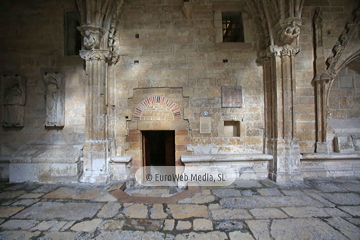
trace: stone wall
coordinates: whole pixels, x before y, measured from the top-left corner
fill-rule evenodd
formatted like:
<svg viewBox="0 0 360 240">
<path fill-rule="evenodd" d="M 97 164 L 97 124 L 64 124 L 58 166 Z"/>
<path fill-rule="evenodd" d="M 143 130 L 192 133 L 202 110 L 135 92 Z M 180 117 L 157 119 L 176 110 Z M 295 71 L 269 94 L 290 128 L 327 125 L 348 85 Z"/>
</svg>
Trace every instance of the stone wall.
<svg viewBox="0 0 360 240">
<path fill-rule="evenodd" d="M 78 56 L 64 56 L 64 16 L 66 10 L 77 10 L 76 1 L 68 0 L 59 2 L 54 0 L 46 1 L 24 1 L 20 0 L 15 3 L 10 1 L 2 2 L 0 13 L 1 30 L 0 35 L 0 75 L 13 76 L 18 75 L 25 78 L 27 83 L 26 87 L 27 93 L 25 107 L 24 127 L 20 128 L 6 128 L 0 127 L 0 155 L 4 161 L 9 161 L 19 148 L 28 145 L 34 146 L 39 145 L 83 145 L 85 133 L 85 97 L 83 60 Z M 65 126 L 61 128 L 45 128 L 46 114 L 44 73 L 60 73 L 65 86 Z"/>
</svg>

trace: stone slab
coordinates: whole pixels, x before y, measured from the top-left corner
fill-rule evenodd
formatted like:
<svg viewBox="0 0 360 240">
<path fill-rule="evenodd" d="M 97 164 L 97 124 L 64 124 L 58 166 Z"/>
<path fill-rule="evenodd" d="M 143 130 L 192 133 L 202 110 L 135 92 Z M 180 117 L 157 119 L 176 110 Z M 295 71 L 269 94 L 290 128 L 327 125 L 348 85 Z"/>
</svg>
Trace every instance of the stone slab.
<svg viewBox="0 0 360 240">
<path fill-rule="evenodd" d="M 246 222 L 253 235 L 255 238 L 256 239 L 266 240 L 270 240 L 274 239 L 270 236 L 270 225 L 271 221 L 269 220 L 248 220 Z"/>
<path fill-rule="evenodd" d="M 360 206 L 340 206 L 339 208 L 342 210 L 355 217 L 360 217 Z"/>
<path fill-rule="evenodd" d="M 226 197 L 237 196 L 241 196 L 241 194 L 239 190 L 235 189 L 229 189 L 223 188 L 225 189 L 216 189 L 212 190 L 212 193 L 218 197 Z"/>
<path fill-rule="evenodd" d="M 64 202 L 66 203 L 58 202 L 39 202 L 27 208 L 13 217 L 27 219 L 50 220 L 55 219 L 60 220 L 81 220 L 85 218 L 92 218 L 100 209 L 104 205 L 101 203 L 94 203 L 72 202 Z"/>
<path fill-rule="evenodd" d="M 268 208 L 268 207 L 272 208 L 292 206 L 307 206 L 322 207 L 323 204 L 307 196 L 250 196 L 248 197 L 240 197 L 224 198 L 220 201 L 220 205 L 227 208 L 231 209 L 235 209 L 240 208 L 240 209 L 247 208 Z"/>
<path fill-rule="evenodd" d="M 184 221 L 180 220 L 177 222 L 176 229 L 177 230 L 181 231 L 184 230 L 189 230 L 192 226 L 191 222 L 189 221 Z"/>
<path fill-rule="evenodd" d="M 23 209 L 25 208 L 23 207 L 0 207 L 0 218 L 7 218 L 13 215 Z"/>
<path fill-rule="evenodd" d="M 150 211 L 151 213 L 150 215 L 151 219 L 163 219 L 167 218 L 168 214 L 164 212 L 163 205 L 161 204 L 153 204 L 153 205 Z"/>
<path fill-rule="evenodd" d="M 233 184 L 238 188 L 246 188 L 244 189 L 255 188 L 264 187 L 259 181 L 251 180 L 245 180 L 241 181 L 235 181 Z"/>
<path fill-rule="evenodd" d="M 106 220 L 100 227 L 101 229 L 112 230 L 117 230 L 122 229 L 122 228 L 124 224 L 124 220 L 121 220 L 113 219 L 111 220 Z"/>
<path fill-rule="evenodd" d="M 47 240 L 64 239 L 78 239 L 76 238 L 78 234 L 79 233 L 73 232 L 45 232 L 43 236 L 37 239 L 38 240 Z"/>
<path fill-rule="evenodd" d="M 257 189 L 257 191 L 260 195 L 265 196 L 282 196 L 283 194 L 276 188 L 259 188 L 261 189 Z"/>
<path fill-rule="evenodd" d="M 274 208 L 259 208 L 257 209 L 251 209 L 250 211 L 253 216 L 258 219 L 276 218 L 286 218 L 287 216 L 285 213 L 278 209 Z"/>
<path fill-rule="evenodd" d="M 215 210 L 211 210 L 212 218 L 215 220 L 221 220 L 238 219 L 250 219 L 254 218 L 245 210 L 243 209 L 213 209 Z"/>
<path fill-rule="evenodd" d="M 98 212 L 97 217 L 102 218 L 111 218 L 117 215 L 120 211 L 121 205 L 119 203 L 115 202 L 111 202 L 106 204 L 101 208 L 101 209 L 99 213 Z"/>
<path fill-rule="evenodd" d="M 186 233 L 177 235 L 175 239 L 176 240 L 185 240 L 189 239 L 204 240 L 210 240 L 208 239 L 215 240 L 223 240 L 228 239 L 226 234 L 224 232 L 214 231 L 213 232 L 201 233 L 203 232 L 198 233 L 194 232 Z"/>
<path fill-rule="evenodd" d="M 166 235 L 163 233 L 156 231 L 135 231 L 117 230 L 115 231 L 103 231 L 94 239 L 99 240 L 119 239 L 165 239 Z"/>
<path fill-rule="evenodd" d="M 143 219 L 126 219 L 125 223 L 124 221 L 123 229 L 126 230 L 139 230 L 156 231 L 161 229 L 163 224 L 163 221 L 161 220 Z"/>
<path fill-rule="evenodd" d="M 7 221 L 1 225 L 0 226 L 2 229 L 11 230 L 27 230 L 35 226 L 38 222 L 39 221 L 33 220 L 9 220 Z"/>
<path fill-rule="evenodd" d="M 244 221 L 238 220 L 226 220 L 224 221 L 217 221 L 215 225 L 215 229 L 225 231 L 227 232 L 236 230 L 243 229 L 246 227 L 246 223 L 245 225 Z"/>
<path fill-rule="evenodd" d="M 24 231 L 3 231 L 1 232 L 0 233 L 0 239 L 33 239 L 40 235 L 42 233 L 38 231 L 34 232 Z"/>
<path fill-rule="evenodd" d="M 130 218 L 146 218 L 148 213 L 148 208 L 144 204 L 140 204 L 134 203 L 136 204 L 124 204 L 124 206 L 123 213 Z"/>
<path fill-rule="evenodd" d="M 100 193 L 100 190 L 96 189 L 81 188 L 69 187 L 60 187 L 54 191 L 47 194 L 42 197 L 42 198 L 67 199 L 86 200 L 92 199 L 93 198 Z"/>
<path fill-rule="evenodd" d="M 99 226 L 102 221 L 101 219 L 93 219 L 89 221 L 83 221 L 74 225 L 75 226 L 71 227 L 71 230 L 76 231 L 87 232 L 91 232 L 95 231 L 98 226 Z"/>
<path fill-rule="evenodd" d="M 168 204 L 168 207 L 171 214 L 174 219 L 182 219 L 194 217 L 202 217 L 207 218 L 208 216 L 207 207 L 202 205 L 197 205 L 179 204 Z"/>
<path fill-rule="evenodd" d="M 238 239 L 245 240 L 254 240 L 254 237 L 248 232 L 234 231 L 236 232 L 230 232 L 229 235 L 230 240 L 240 240 Z"/>
<path fill-rule="evenodd" d="M 323 197 L 332 202 L 338 205 L 360 205 L 360 195 L 355 193 L 323 193 L 322 196 Z"/>
<path fill-rule="evenodd" d="M 213 224 L 211 220 L 205 219 L 194 219 L 193 222 L 193 229 L 196 231 L 206 231 L 213 230 Z"/>
<path fill-rule="evenodd" d="M 20 190 L 22 191 L 7 191 L 0 193 L 0 199 L 3 198 L 10 199 L 15 198 L 22 195 L 26 193 L 27 192 Z"/>
<path fill-rule="evenodd" d="M 293 219 L 275 219 L 271 226 L 271 235 L 276 239 L 335 239 L 339 240 L 344 239 L 348 239 L 337 231 L 319 219 L 309 218 Z"/>
<path fill-rule="evenodd" d="M 350 239 L 359 239 L 360 237 L 360 228 L 357 227 L 345 220 L 339 217 L 334 217 L 336 218 L 329 218 L 324 220 L 329 223 L 332 226 L 337 229 L 346 236 Z"/>
<path fill-rule="evenodd" d="M 329 217 L 329 216 L 322 208 L 312 207 L 285 207 L 287 208 L 282 208 L 288 215 L 297 218 L 318 217 Z"/>
</svg>

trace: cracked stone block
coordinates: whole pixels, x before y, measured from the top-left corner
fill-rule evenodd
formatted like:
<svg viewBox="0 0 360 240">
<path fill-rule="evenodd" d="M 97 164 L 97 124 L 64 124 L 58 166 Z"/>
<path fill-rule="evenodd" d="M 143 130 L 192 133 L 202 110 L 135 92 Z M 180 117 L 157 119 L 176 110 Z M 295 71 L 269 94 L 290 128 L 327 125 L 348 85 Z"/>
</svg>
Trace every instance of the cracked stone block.
<svg viewBox="0 0 360 240">
<path fill-rule="evenodd" d="M 207 218 L 208 216 L 207 208 L 206 206 L 198 205 L 193 205 L 175 204 L 168 204 L 168 207 L 174 219 L 182 219 L 194 217 L 202 217 Z"/>
<path fill-rule="evenodd" d="M 112 232 L 107 231 L 102 232 L 94 239 L 99 240 L 118 239 L 163 239 L 165 238 L 165 234 L 157 231 L 131 231 L 117 230 L 115 231 L 110 231 Z"/>
<path fill-rule="evenodd" d="M 110 202 L 112 203 L 108 203 L 103 206 L 100 211 L 97 215 L 100 218 L 111 218 L 117 215 L 118 214 L 121 207 L 121 205 L 119 203 L 115 202 Z"/>
<path fill-rule="evenodd" d="M 285 219 L 277 220 L 279 219 L 274 220 L 271 226 L 271 235 L 276 239 L 335 239 L 339 240 L 342 239 L 348 239 L 342 235 L 342 234 L 331 227 L 319 219 L 309 218 L 293 219 Z"/>
<path fill-rule="evenodd" d="M 93 232 L 99 226 L 102 221 L 102 219 L 94 219 L 89 221 L 85 221 L 75 224 L 72 228 L 71 226 L 71 230 L 75 231 L 88 232 Z"/>
<path fill-rule="evenodd" d="M 321 208 L 311 207 L 288 207 L 286 208 L 282 208 L 288 215 L 297 218 L 318 217 L 326 217 L 330 216 Z"/>
<path fill-rule="evenodd" d="M 122 228 L 124 224 L 124 220 L 106 220 L 100 228 L 102 229 L 111 230 L 115 230 L 122 229 Z"/>
<path fill-rule="evenodd" d="M 269 220 L 248 220 L 246 222 L 249 227 L 255 238 L 256 239 L 272 240 L 273 238 L 270 237 L 270 225 L 271 221 Z"/>
<path fill-rule="evenodd" d="M 95 216 L 95 215 L 103 205 L 103 203 L 96 203 L 74 202 L 64 202 L 66 203 L 58 202 L 39 202 L 14 215 L 18 218 L 28 219 L 49 220 L 55 219 L 60 220 L 58 219 L 67 220 L 81 220 L 85 218 L 91 218 Z"/>
<path fill-rule="evenodd" d="M 183 221 L 179 220 L 177 223 L 176 228 L 176 230 L 189 230 L 192 226 L 191 222 L 189 221 Z"/>
<path fill-rule="evenodd" d="M 23 209 L 25 208 L 23 207 L 0 207 L 0 218 L 7 218 L 13 215 Z"/>
<path fill-rule="evenodd" d="M 246 210 L 240 209 L 214 209 L 216 210 L 211 210 L 211 213 L 214 220 L 220 220 L 237 219 L 249 219 L 253 218 Z"/>
<path fill-rule="evenodd" d="M 336 229 L 337 229 L 346 236 L 351 239 L 358 239 L 360 236 L 360 229 L 352 224 L 343 219 L 339 217 L 334 217 L 336 218 L 329 218 L 324 220 L 327 222 Z"/>
<path fill-rule="evenodd" d="M 262 208 L 260 209 L 251 209 L 250 211 L 252 215 L 256 218 L 260 219 L 275 218 L 285 218 L 288 216 L 280 210 L 275 208 Z"/>
<path fill-rule="evenodd" d="M 338 205 L 360 205 L 360 198 L 358 194 L 352 193 L 324 193 L 320 195 L 330 201 Z"/>
<path fill-rule="evenodd" d="M 168 214 L 164 212 L 163 205 L 161 204 L 154 204 L 151 209 L 151 213 L 150 218 L 155 219 L 162 219 L 167 218 Z"/>
<path fill-rule="evenodd" d="M 212 190 L 212 193 L 218 197 L 226 197 L 237 196 L 241 196 L 241 194 L 239 190 L 233 189 L 216 189 Z"/>
<path fill-rule="evenodd" d="M 39 221 L 33 220 L 8 220 L 0 226 L 1 228 L 9 230 L 27 230 L 35 226 L 38 222 Z"/>
<path fill-rule="evenodd" d="M 146 230 L 153 231 L 160 230 L 162 226 L 163 222 L 164 221 L 159 220 L 143 219 L 127 219 L 124 224 L 123 227 L 124 230 Z"/>
<path fill-rule="evenodd" d="M 34 232 L 24 231 L 3 231 L 1 232 L 0 233 L 0 239 L 32 239 L 40 235 L 42 233 L 38 231 Z"/>
<path fill-rule="evenodd" d="M 239 239 L 244 240 L 254 240 L 253 236 L 248 232 L 234 231 L 236 232 L 230 232 L 229 235 L 230 240 L 235 240 Z"/>
<path fill-rule="evenodd" d="M 208 239 L 215 240 L 223 240 L 228 239 L 227 235 L 223 232 L 215 231 L 212 232 L 204 233 L 199 232 L 201 233 L 192 232 L 188 233 L 180 234 L 176 236 L 175 240 L 184 240 L 189 239 L 206 240 L 210 240 Z"/>
<path fill-rule="evenodd" d="M 360 206 L 340 206 L 339 208 L 342 210 L 355 217 L 360 217 Z"/>
<path fill-rule="evenodd" d="M 136 204 L 129 204 L 131 205 L 125 204 L 124 205 L 123 213 L 130 218 L 146 218 L 148 213 L 148 207 L 143 204 L 138 204 L 134 203 Z"/>
<path fill-rule="evenodd" d="M 280 196 L 278 195 L 282 196 L 282 193 L 276 188 L 260 188 L 262 189 L 257 189 L 258 193 L 263 196 L 277 196 L 275 195 Z"/>
<path fill-rule="evenodd" d="M 164 225 L 163 230 L 166 231 L 172 231 L 174 229 L 175 221 L 176 220 L 171 219 L 167 219 L 164 221 Z"/>
<path fill-rule="evenodd" d="M 193 222 L 193 229 L 196 231 L 204 231 L 213 230 L 213 224 L 211 220 L 205 219 L 194 219 Z"/>
<path fill-rule="evenodd" d="M 226 231 L 232 231 L 246 228 L 246 223 L 245 225 L 244 221 L 232 220 L 225 220 L 227 221 L 223 221 L 216 223 L 215 229 Z"/>
</svg>

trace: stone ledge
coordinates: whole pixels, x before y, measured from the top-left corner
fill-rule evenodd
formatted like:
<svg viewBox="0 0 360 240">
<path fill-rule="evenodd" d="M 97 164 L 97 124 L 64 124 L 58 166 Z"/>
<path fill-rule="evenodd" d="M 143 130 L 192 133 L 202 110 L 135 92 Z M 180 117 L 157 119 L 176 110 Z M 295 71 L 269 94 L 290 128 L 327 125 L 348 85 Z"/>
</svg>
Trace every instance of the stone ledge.
<svg viewBox="0 0 360 240">
<path fill-rule="evenodd" d="M 133 158 L 134 157 L 130 155 L 126 155 L 124 156 L 117 156 L 113 157 L 110 159 L 110 163 L 129 163 Z"/>
<path fill-rule="evenodd" d="M 191 163 L 195 163 L 214 162 L 236 162 L 257 161 L 269 161 L 273 160 L 273 156 L 271 155 L 258 153 L 251 153 L 247 154 L 215 154 L 183 155 L 181 156 L 181 160 L 184 164 Z"/>
<path fill-rule="evenodd" d="M 317 153 L 303 153 L 301 159 L 299 160 L 304 161 L 310 161 L 312 160 L 317 161 L 336 160 L 360 160 L 360 153 L 348 153 L 350 154 L 342 153 L 325 154 Z"/>
<path fill-rule="evenodd" d="M 10 162 L 13 163 L 74 163 L 79 162 L 80 158 L 82 155 L 82 151 L 83 145 L 25 145 L 18 150 L 11 158 Z"/>
</svg>

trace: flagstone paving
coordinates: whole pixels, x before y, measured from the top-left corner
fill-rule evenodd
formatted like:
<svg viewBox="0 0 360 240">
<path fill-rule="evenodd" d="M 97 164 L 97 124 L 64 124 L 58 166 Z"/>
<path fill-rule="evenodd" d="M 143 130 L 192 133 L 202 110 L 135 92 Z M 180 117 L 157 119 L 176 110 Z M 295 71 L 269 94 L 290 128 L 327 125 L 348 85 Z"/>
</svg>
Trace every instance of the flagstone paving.
<svg viewBox="0 0 360 240">
<path fill-rule="evenodd" d="M 236 181 L 232 185 L 221 188 L 217 187 L 203 187 L 186 190 L 145 188 L 124 192 L 120 189 L 123 183 L 91 184 L 76 184 L 0 183 L 0 239 L 121 239 L 197 239 L 327 239 L 360 239 L 360 178 L 338 178 L 336 179 L 308 179 L 301 183 L 278 184 L 269 180 L 253 181 Z"/>
</svg>

